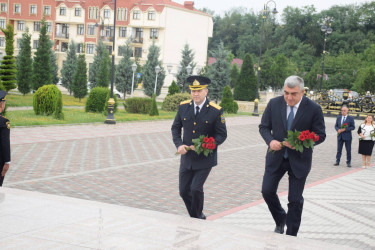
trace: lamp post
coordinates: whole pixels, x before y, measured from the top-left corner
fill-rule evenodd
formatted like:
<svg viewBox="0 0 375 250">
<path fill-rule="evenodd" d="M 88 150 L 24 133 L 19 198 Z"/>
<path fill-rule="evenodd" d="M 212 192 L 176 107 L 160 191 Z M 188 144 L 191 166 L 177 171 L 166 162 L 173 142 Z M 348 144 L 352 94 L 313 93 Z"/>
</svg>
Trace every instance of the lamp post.
<svg viewBox="0 0 375 250">
<path fill-rule="evenodd" d="M 114 27 L 113 38 L 112 57 L 111 76 L 111 84 L 110 97 L 108 101 L 108 113 L 105 123 L 110 124 L 116 124 L 116 122 L 114 116 L 114 106 L 115 102 L 113 98 L 113 94 L 114 78 L 114 74 L 115 54 L 115 40 L 116 20 L 116 0 L 114 0 L 114 16 L 113 23 Z"/>
<path fill-rule="evenodd" d="M 197 66 L 195 67 L 197 75 L 201 74 L 200 73 L 202 68 L 199 66 Z"/>
<path fill-rule="evenodd" d="M 137 65 L 134 63 L 136 62 L 134 62 L 131 67 L 132 67 L 132 73 L 133 71 L 132 80 L 132 84 L 131 93 L 131 97 L 133 97 L 134 83 L 134 75 L 137 68 Z"/>
<path fill-rule="evenodd" d="M 277 14 L 278 12 L 276 9 L 276 2 L 272 0 L 270 0 L 264 4 L 264 7 L 262 17 L 262 26 L 260 39 L 259 54 L 259 61 L 257 75 L 256 95 L 256 99 L 254 101 L 254 107 L 253 116 L 259 116 L 258 108 L 259 96 L 259 87 L 261 68 L 261 63 L 262 45 L 262 39 L 264 31 L 264 23 L 267 16 L 266 16 L 268 12 L 268 8 L 267 7 L 269 3 L 273 3 L 275 7 L 274 8 L 272 12 L 272 14 Z"/>
<path fill-rule="evenodd" d="M 192 68 L 189 64 L 186 68 L 188 76 L 190 75 L 192 71 Z"/>
<path fill-rule="evenodd" d="M 323 79 L 324 73 L 324 62 L 326 51 L 325 51 L 327 35 L 332 33 L 332 28 L 329 26 L 331 26 L 332 18 L 328 16 L 324 19 L 322 26 L 321 24 L 321 31 L 324 32 L 324 37 L 323 50 L 322 67 L 322 72 L 320 84 L 319 89 L 319 91 L 321 91 Z"/>
<path fill-rule="evenodd" d="M 160 67 L 158 64 L 155 68 L 156 77 L 155 82 L 154 93 L 156 96 L 156 91 L 157 83 L 158 73 L 159 73 L 161 68 Z"/>
</svg>

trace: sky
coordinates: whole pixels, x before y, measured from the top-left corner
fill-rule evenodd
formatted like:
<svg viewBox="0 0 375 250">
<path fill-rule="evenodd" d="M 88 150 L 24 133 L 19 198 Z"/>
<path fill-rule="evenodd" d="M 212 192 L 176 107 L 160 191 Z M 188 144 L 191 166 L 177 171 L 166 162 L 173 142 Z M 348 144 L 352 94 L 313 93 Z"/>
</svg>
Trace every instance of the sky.
<svg viewBox="0 0 375 250">
<path fill-rule="evenodd" d="M 215 14 L 223 15 L 227 11 L 234 7 L 245 7 L 248 11 L 252 9 L 255 13 L 259 12 L 263 10 L 264 4 L 268 2 L 267 0 L 260 1 L 258 0 L 192 0 L 196 9 L 200 9 L 205 7 L 215 11 Z M 302 7 L 308 5 L 314 5 L 318 12 L 328 9 L 335 5 L 360 4 L 370 2 L 370 0 L 274 0 L 276 3 L 276 7 L 280 14 L 282 14 L 282 10 L 287 6 L 298 7 Z M 271 9 L 273 9 L 274 5 L 272 1 L 270 1 L 267 6 Z M 172 0 L 178 3 L 183 4 L 185 0 Z"/>
</svg>

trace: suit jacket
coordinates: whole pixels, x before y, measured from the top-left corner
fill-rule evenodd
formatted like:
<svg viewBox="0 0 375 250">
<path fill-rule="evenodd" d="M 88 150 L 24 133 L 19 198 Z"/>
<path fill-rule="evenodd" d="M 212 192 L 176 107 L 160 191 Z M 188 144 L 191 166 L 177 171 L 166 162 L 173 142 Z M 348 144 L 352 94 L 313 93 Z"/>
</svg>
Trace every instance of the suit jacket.
<svg viewBox="0 0 375 250">
<path fill-rule="evenodd" d="M 347 126 L 345 131 L 339 134 L 338 137 L 339 140 L 348 141 L 352 140 L 352 132 L 355 128 L 355 125 L 354 118 L 348 115 L 344 123 L 348 123 L 348 126 Z M 341 127 L 342 115 L 339 115 L 336 120 L 335 127 L 336 132 Z"/>
<path fill-rule="evenodd" d="M 194 105 L 192 100 L 183 102 L 180 105 L 171 129 L 174 143 L 177 148 L 184 144 L 188 146 L 193 145 L 192 140 L 202 135 L 214 137 L 217 147 L 224 142 L 227 136 L 227 132 L 222 108 L 207 99 L 197 117 L 195 117 Z M 195 151 L 190 151 L 186 154 L 181 156 L 181 167 L 195 170 L 213 167 L 217 165 L 217 148 L 207 157 L 202 153 L 198 156 Z M 183 127 L 183 138 L 181 138 L 181 131 Z"/>
<path fill-rule="evenodd" d="M 273 139 L 281 142 L 287 137 L 287 105 L 283 96 L 279 96 L 270 100 L 263 115 L 259 128 L 260 133 L 268 146 Z M 293 121 L 291 129 L 292 130 L 302 131 L 307 130 L 319 135 L 319 140 L 314 144 L 317 145 L 323 142 L 326 136 L 324 119 L 322 111 L 320 106 L 308 98 L 303 96 L 297 112 Z M 270 152 L 267 149 L 266 160 L 266 171 L 276 171 L 281 165 L 285 150 L 288 150 L 288 156 L 291 168 L 295 176 L 298 178 L 306 177 L 310 171 L 311 167 L 313 150 L 304 148 L 303 153 L 284 147 L 280 150 L 275 152 Z"/>
<path fill-rule="evenodd" d="M 9 140 L 10 134 L 10 124 L 8 119 L 0 115 L 0 168 L 2 171 L 2 168 L 5 162 L 10 162 L 11 158 L 10 149 L 10 138 Z"/>
</svg>

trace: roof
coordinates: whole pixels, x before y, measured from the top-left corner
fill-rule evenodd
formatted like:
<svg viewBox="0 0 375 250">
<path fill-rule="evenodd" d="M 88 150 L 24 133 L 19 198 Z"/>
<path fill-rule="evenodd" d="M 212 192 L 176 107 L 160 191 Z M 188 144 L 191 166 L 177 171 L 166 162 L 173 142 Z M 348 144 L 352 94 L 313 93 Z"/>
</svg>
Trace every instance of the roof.
<svg viewBox="0 0 375 250">
<path fill-rule="evenodd" d="M 233 66 L 233 64 L 237 64 L 238 67 L 241 68 L 243 63 L 243 60 L 238 58 L 234 58 L 231 63 Z M 209 57 L 208 61 L 208 65 L 210 65 L 216 62 L 216 58 L 212 57 Z"/>
</svg>

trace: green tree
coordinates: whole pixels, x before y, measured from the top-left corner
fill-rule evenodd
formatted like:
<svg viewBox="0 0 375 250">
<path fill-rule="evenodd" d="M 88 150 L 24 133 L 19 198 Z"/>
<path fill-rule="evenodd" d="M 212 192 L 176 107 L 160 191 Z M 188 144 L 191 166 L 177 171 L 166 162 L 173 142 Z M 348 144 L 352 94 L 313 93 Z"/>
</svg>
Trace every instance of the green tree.
<svg viewBox="0 0 375 250">
<path fill-rule="evenodd" d="M 75 42 L 72 40 L 66 53 L 67 54 L 66 59 L 63 64 L 61 71 L 61 78 L 62 86 L 66 88 L 69 92 L 71 96 L 72 93 L 72 85 L 75 73 L 75 71 L 77 67 L 77 50 Z"/>
<path fill-rule="evenodd" d="M 41 22 L 41 26 L 37 50 L 36 49 L 33 65 L 33 78 L 34 76 L 33 82 L 32 89 L 35 90 L 44 85 L 50 85 L 53 81 L 52 77 L 53 77 L 52 71 L 53 69 L 51 65 L 50 46 L 50 41 L 49 37 L 47 33 L 47 26 L 44 17 Z"/>
<path fill-rule="evenodd" d="M 224 112 L 231 113 L 237 113 L 239 107 L 238 106 L 237 102 L 234 101 L 231 90 L 229 86 L 225 86 L 225 87 L 223 90 L 223 97 L 221 101 L 220 106 L 223 108 Z"/>
<path fill-rule="evenodd" d="M 22 36 L 20 46 L 21 46 L 19 54 L 17 58 L 17 76 L 18 90 L 24 95 L 31 92 L 30 79 L 34 78 L 33 77 L 32 61 L 31 46 L 31 36 L 29 32 L 28 28 L 26 28 L 26 32 L 22 34 Z"/>
<path fill-rule="evenodd" d="M 240 74 L 239 81 L 234 90 L 234 98 L 235 100 L 246 101 L 251 101 L 255 99 L 256 95 L 256 88 L 257 80 L 254 71 L 253 67 L 253 63 L 250 55 L 248 53 L 245 57 L 241 70 Z"/>
<path fill-rule="evenodd" d="M 94 88 L 95 87 L 100 86 L 97 81 L 98 81 L 98 75 L 102 74 L 101 75 L 100 78 L 104 80 L 107 75 L 108 79 L 109 79 L 110 73 L 106 73 L 102 71 L 105 70 L 105 63 L 102 62 L 103 58 L 107 58 L 108 56 L 109 63 L 108 68 L 110 68 L 110 63 L 109 54 L 108 50 L 101 39 L 99 39 L 99 41 L 96 47 L 96 53 L 95 53 L 93 62 L 89 69 L 89 75 L 90 89 Z M 102 68 L 101 70 L 100 68 L 102 63 L 103 63 Z M 104 83 L 106 82 L 105 80 Z"/>
<path fill-rule="evenodd" d="M 159 116 L 159 114 L 156 101 L 156 95 L 154 94 L 152 95 L 152 99 L 151 108 L 149 114 L 151 116 Z"/>
<path fill-rule="evenodd" d="M 177 84 L 181 91 L 182 92 L 188 92 L 189 90 L 188 84 L 186 84 L 186 80 L 189 75 L 187 71 L 187 67 L 189 66 L 191 67 L 191 71 L 192 73 L 196 65 L 196 63 L 194 63 L 194 56 L 195 54 L 188 44 L 185 44 L 183 50 L 181 51 L 182 57 L 180 64 L 181 68 L 177 75 Z"/>
<path fill-rule="evenodd" d="M 221 99 L 222 95 L 223 88 L 228 85 L 230 85 L 230 63 L 227 61 L 228 51 L 224 49 L 224 45 L 221 41 L 217 47 L 217 49 L 211 52 L 212 56 L 217 59 L 208 69 L 207 74 L 211 80 L 211 82 L 208 86 L 208 91 L 209 89 L 208 95 L 211 100 L 215 100 L 216 104 Z"/>
<path fill-rule="evenodd" d="M 98 70 L 97 75 L 96 82 L 97 86 L 102 87 L 108 87 L 110 82 L 111 82 L 111 60 L 109 54 L 109 52 L 106 48 L 103 52 L 102 56 L 102 60 L 100 61 L 99 68 L 99 72 Z"/>
<path fill-rule="evenodd" d="M 180 90 L 175 81 L 173 80 L 171 84 L 168 89 L 168 94 L 167 94 L 168 96 L 171 95 L 175 94 L 180 92 Z"/>
<path fill-rule="evenodd" d="M 146 95 L 151 97 L 154 92 L 154 89 L 156 77 L 155 67 L 159 65 L 160 69 L 157 79 L 156 96 L 160 95 L 162 85 L 163 85 L 165 77 L 165 71 L 163 67 L 161 67 L 162 63 L 162 62 L 158 60 L 160 52 L 160 48 L 153 43 L 149 48 L 149 51 L 146 63 L 143 68 L 143 82 L 144 92 Z"/>
<path fill-rule="evenodd" d="M 58 72 L 57 58 L 55 53 L 52 49 L 53 45 L 53 43 L 50 39 L 50 51 L 49 49 L 50 55 L 51 68 L 52 78 L 52 83 L 56 85 L 59 81 Z"/>
<path fill-rule="evenodd" d="M 14 83 L 16 83 L 17 73 L 17 68 L 16 61 L 13 55 L 14 51 L 14 34 L 13 27 L 10 23 L 7 25 L 7 29 L 1 29 L 5 36 L 6 45 L 5 48 L 6 55 L 4 56 L 0 66 L 0 75 L 2 87 L 4 87 L 7 92 L 12 89 L 16 88 L 18 86 Z"/>
<path fill-rule="evenodd" d="M 373 65 L 365 68 L 363 68 L 359 71 L 357 79 L 355 83 L 354 88 L 357 92 L 359 92 L 363 94 L 369 91 L 374 94 L 375 90 L 375 66 Z"/>
<path fill-rule="evenodd" d="M 236 63 L 234 63 L 231 68 L 230 75 L 230 87 L 233 88 L 234 88 L 237 83 L 239 79 L 239 76 L 240 72 L 238 67 Z"/>
<path fill-rule="evenodd" d="M 77 64 L 74 76 L 73 78 L 72 87 L 73 94 L 75 98 L 79 98 L 79 102 L 86 96 L 88 91 L 87 86 L 87 68 L 86 63 L 85 54 L 80 54 L 78 57 L 76 64 Z"/>
<path fill-rule="evenodd" d="M 124 45 L 119 47 L 119 48 L 122 52 L 123 57 L 122 58 L 116 68 L 115 80 L 116 84 L 116 89 L 124 94 L 124 100 L 127 92 L 129 94 L 131 93 L 133 72 L 132 71 L 132 65 L 133 63 L 130 58 L 132 57 L 132 50 L 129 45 L 129 41 L 127 41 Z"/>
<path fill-rule="evenodd" d="M 270 71 L 272 77 L 272 81 L 271 86 L 275 89 L 281 89 L 283 86 L 284 80 L 289 76 L 291 72 L 288 72 L 288 59 L 283 55 L 285 54 L 278 54 L 275 58 L 274 62 L 271 66 Z"/>
</svg>

